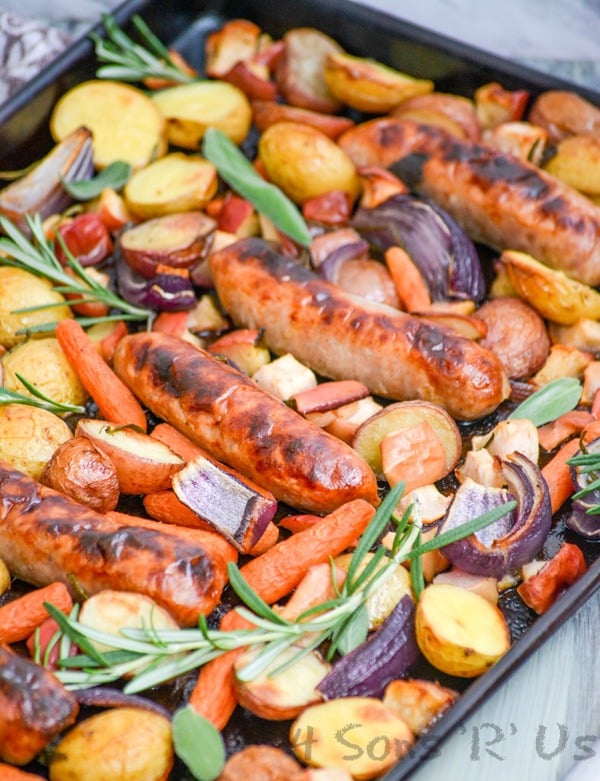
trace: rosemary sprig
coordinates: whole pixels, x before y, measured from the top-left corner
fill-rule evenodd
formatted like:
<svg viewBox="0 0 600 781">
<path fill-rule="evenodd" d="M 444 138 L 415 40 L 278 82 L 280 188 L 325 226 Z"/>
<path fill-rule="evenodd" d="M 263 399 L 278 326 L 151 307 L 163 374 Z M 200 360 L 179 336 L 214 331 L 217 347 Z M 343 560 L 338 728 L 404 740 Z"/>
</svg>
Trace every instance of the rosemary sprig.
<svg viewBox="0 0 600 781">
<path fill-rule="evenodd" d="M 73 271 L 75 276 L 71 276 L 62 266 L 55 253 L 51 242 L 45 237 L 41 218 L 39 214 L 25 216 L 26 223 L 32 237 L 31 241 L 6 217 L 0 215 L 0 228 L 6 235 L 0 238 L 0 251 L 6 255 L 1 259 L 2 264 L 26 270 L 54 282 L 56 291 L 77 295 L 84 301 L 102 302 L 112 309 L 119 310 L 121 319 L 126 319 L 150 322 L 155 313 L 150 310 L 132 305 L 94 279 L 81 265 L 68 249 L 60 236 L 57 237 L 65 253 L 69 268 Z M 108 318 L 94 318 L 94 323 L 113 318 L 109 314 Z M 45 324 L 44 330 L 52 329 L 53 324 Z M 26 310 L 39 309 L 39 306 Z"/>
<path fill-rule="evenodd" d="M 83 406 L 60 402 L 52 399 L 44 394 L 21 375 L 21 374 L 15 373 L 17 378 L 34 397 L 27 396 L 18 392 L 10 390 L 0 385 L 0 406 L 15 403 L 23 405 L 37 407 L 59 415 L 68 413 L 81 414 L 85 413 L 85 409 Z"/>
<path fill-rule="evenodd" d="M 108 63 L 97 70 L 97 77 L 132 82 L 138 82 L 150 77 L 162 78 L 183 84 L 197 80 L 184 71 L 173 61 L 168 50 L 148 27 L 139 15 L 133 15 L 132 21 L 145 46 L 138 44 L 119 28 L 111 14 L 103 14 L 102 18 L 108 39 L 102 38 L 93 32 L 90 36 L 94 42 L 96 56 L 101 63 Z"/>
<path fill-rule="evenodd" d="M 600 453 L 594 452 L 590 452 L 582 440 L 580 443 L 580 452 L 568 460 L 567 464 L 576 467 L 579 475 L 587 475 L 587 481 L 583 487 L 573 494 L 571 498 L 576 500 L 587 497 L 600 489 Z M 600 504 L 596 504 L 586 508 L 586 514 L 591 515 L 595 515 L 600 514 Z"/>
<path fill-rule="evenodd" d="M 85 626 L 72 617 L 67 617 L 49 605 L 48 610 L 57 620 L 63 632 L 73 639 L 85 652 L 78 658 L 63 658 L 57 675 L 68 688 L 79 688 L 112 681 L 124 674 L 135 672 L 123 690 L 130 693 L 143 691 L 203 665 L 229 650 L 243 648 L 258 648 L 259 652 L 248 666 L 238 674 L 250 680 L 275 662 L 283 650 L 295 645 L 301 638 L 307 646 L 298 648 L 297 659 L 327 640 L 334 650 L 346 653 L 364 640 L 364 606 L 369 596 L 384 584 L 400 563 L 478 531 L 514 509 L 516 502 L 510 501 L 421 545 L 416 544 L 420 531 L 420 523 L 408 524 L 405 517 L 398 523 L 391 555 L 386 551 L 376 554 L 377 561 L 365 579 L 363 573 L 369 565 L 367 553 L 391 520 L 403 486 L 395 486 L 378 509 L 362 541 L 354 551 L 345 585 L 336 598 L 310 609 L 293 621 L 284 620 L 249 587 L 234 563 L 229 565 L 230 583 L 245 605 L 236 609 L 255 626 L 251 629 L 225 631 L 209 629 L 205 619 L 201 619 L 198 628 L 165 631 L 152 628 L 122 629 L 119 637 Z M 102 654 L 105 664 L 101 664 L 91 643 L 95 641 L 129 654 L 113 664 L 109 652 Z"/>
</svg>

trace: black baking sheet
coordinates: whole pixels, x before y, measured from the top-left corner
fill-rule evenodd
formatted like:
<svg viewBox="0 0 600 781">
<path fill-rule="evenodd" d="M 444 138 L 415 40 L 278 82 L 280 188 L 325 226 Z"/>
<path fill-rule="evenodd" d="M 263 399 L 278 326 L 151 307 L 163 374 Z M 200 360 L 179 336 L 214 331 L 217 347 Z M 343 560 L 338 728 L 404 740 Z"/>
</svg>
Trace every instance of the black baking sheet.
<svg viewBox="0 0 600 781">
<path fill-rule="evenodd" d="M 292 27 L 311 26 L 330 34 L 350 53 L 371 57 L 415 76 L 434 79 L 437 90 L 471 96 L 477 87 L 489 81 L 498 81 L 508 89 L 523 88 L 535 93 L 548 88 L 574 89 L 573 85 L 426 30 L 383 13 L 341 0 L 304 0 L 275 4 L 268 0 L 207 1 L 173 0 L 169 2 L 129 0 L 113 13 L 121 25 L 134 13 L 139 12 L 165 43 L 176 46 L 200 70 L 203 64 L 203 45 L 207 33 L 219 27 L 227 18 L 250 18 L 276 38 Z M 464 692 L 457 703 L 415 747 L 413 751 L 385 776 L 386 781 L 399 781 L 407 777 L 436 746 L 444 739 L 515 670 L 592 595 L 600 583 L 600 546 L 585 542 L 565 531 L 559 515 L 545 548 L 545 554 L 550 557 L 564 538 L 581 546 L 589 566 L 588 572 L 543 616 L 535 617 L 510 590 L 501 599 L 502 608 L 509 618 L 514 644 L 510 652 L 486 674 L 473 682 L 448 678 L 432 670 L 423 671 Z M 51 107 L 59 95 L 75 83 L 95 75 L 96 64 L 90 40 L 84 37 L 39 76 L 0 108 L 0 167 L 5 170 L 29 164 L 52 146 L 47 125 Z M 248 743 L 265 742 L 286 746 L 288 725 L 265 722 L 239 712 L 225 732 L 228 749 L 232 751 Z M 600 95 L 576 87 L 577 92 L 600 105 Z M 175 774 L 182 779 L 188 778 L 186 771 L 178 767 Z M 465 436 L 474 432 L 465 427 Z"/>
</svg>

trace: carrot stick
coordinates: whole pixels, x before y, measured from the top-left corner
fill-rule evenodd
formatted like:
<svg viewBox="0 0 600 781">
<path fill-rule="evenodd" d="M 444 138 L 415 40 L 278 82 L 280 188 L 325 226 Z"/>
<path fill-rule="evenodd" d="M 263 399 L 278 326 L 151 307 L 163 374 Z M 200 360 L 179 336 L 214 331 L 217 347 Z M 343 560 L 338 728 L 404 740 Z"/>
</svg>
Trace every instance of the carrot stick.
<svg viewBox="0 0 600 781">
<path fill-rule="evenodd" d="M 129 424 L 136 425 L 145 432 L 147 427 L 145 414 L 139 402 L 130 390 L 117 376 L 101 357 L 92 341 L 78 322 L 72 319 L 66 319 L 59 322 L 56 328 L 56 336 L 68 360 L 84 386 L 96 403 L 103 417 L 110 422 L 125 425 Z"/>
<path fill-rule="evenodd" d="M 406 311 L 410 312 L 428 309 L 431 305 L 431 296 L 426 283 L 419 269 L 404 249 L 398 246 L 391 246 L 384 254 L 386 264 L 391 276 L 399 298 Z"/>
<path fill-rule="evenodd" d="M 43 781 L 43 777 L 38 775 L 27 772 L 11 765 L 0 762 L 0 779 L 3 781 Z"/>
<path fill-rule="evenodd" d="M 50 603 L 65 613 L 69 613 L 73 606 L 73 602 L 65 584 L 61 582 L 54 582 L 46 586 L 30 592 L 0 607 L 0 643 L 9 644 L 25 640 L 50 616 L 43 603 Z"/>
<path fill-rule="evenodd" d="M 336 596 L 332 580 L 332 565 L 327 562 L 310 567 L 287 602 L 281 613 L 282 617 L 291 621 L 296 620 L 302 613 L 311 608 L 332 599 Z M 339 590 L 345 581 L 346 572 L 336 566 L 335 571 L 336 584 Z"/>
<path fill-rule="evenodd" d="M 287 538 L 241 567 L 240 572 L 252 589 L 258 593 L 261 598 L 270 604 L 275 602 L 292 591 L 302 579 L 310 566 L 328 561 L 331 556 L 336 556 L 350 546 L 369 524 L 375 512 L 374 507 L 364 500 L 356 499 L 343 505 L 325 517 L 311 528 Z"/>
<path fill-rule="evenodd" d="M 279 530 L 277 525 L 271 522 L 270 521 L 264 532 L 248 553 L 249 556 L 255 557 L 264 553 L 278 543 L 279 534 Z"/>
<path fill-rule="evenodd" d="M 552 513 L 556 512 L 561 506 L 573 493 L 575 489 L 571 476 L 570 465 L 566 462 L 580 450 L 580 437 L 568 441 L 561 447 L 555 455 L 542 469 L 542 474 L 548 486 L 551 501 Z M 589 442 L 600 436 L 600 421 L 595 421 L 584 428 L 582 435 L 584 442 Z"/>
<path fill-rule="evenodd" d="M 210 524 L 181 502 L 173 490 L 165 490 L 145 495 L 143 501 L 144 508 L 151 518 L 164 523 L 214 532 L 214 528 Z"/>
<path fill-rule="evenodd" d="M 99 353 L 106 363 L 111 364 L 113 359 L 115 350 L 117 345 L 122 338 L 127 335 L 128 331 L 125 321 L 115 321 L 113 329 L 105 337 L 101 339 L 97 346 Z"/>
<path fill-rule="evenodd" d="M 545 450 L 549 451 L 553 450 L 560 444 L 574 435 L 580 433 L 585 427 L 596 419 L 594 415 L 590 412 L 582 410 L 573 410 L 560 416 L 553 421 L 542 426 L 538 430 L 539 445 Z"/>
<path fill-rule="evenodd" d="M 301 514 L 299 515 L 293 515 L 285 517 L 279 521 L 279 526 L 286 529 L 294 534 L 310 529 L 322 520 L 322 516 L 307 514 Z"/>
<path fill-rule="evenodd" d="M 203 450 L 186 436 L 168 423 L 157 424 L 151 433 L 152 437 L 157 439 L 168 446 L 178 455 L 186 461 L 191 461 L 199 455 L 205 455 Z"/>
</svg>

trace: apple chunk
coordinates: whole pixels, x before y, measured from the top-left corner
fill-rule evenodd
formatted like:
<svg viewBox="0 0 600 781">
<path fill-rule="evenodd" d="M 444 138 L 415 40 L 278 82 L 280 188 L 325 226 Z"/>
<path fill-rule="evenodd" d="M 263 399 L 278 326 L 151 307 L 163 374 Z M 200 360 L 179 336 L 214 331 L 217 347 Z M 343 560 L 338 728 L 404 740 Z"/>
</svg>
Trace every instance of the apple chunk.
<svg viewBox="0 0 600 781">
<path fill-rule="evenodd" d="M 416 632 L 417 642 L 423 654 L 434 667 L 448 674 L 466 678 L 479 676 L 488 670 L 509 650 L 511 642 L 508 625 L 501 611 L 482 596 L 455 585 L 443 584 L 432 584 L 423 591 L 416 610 Z"/>
<path fill-rule="evenodd" d="M 108 456 L 115 466 L 121 492 L 127 494 L 146 494 L 170 488 L 172 476 L 185 465 L 184 460 L 163 443 L 150 436 L 131 428 L 115 426 L 107 421 L 92 419 L 83 419 L 78 422 L 76 429 L 76 436 L 84 436 L 91 440 L 97 448 Z"/>
</svg>

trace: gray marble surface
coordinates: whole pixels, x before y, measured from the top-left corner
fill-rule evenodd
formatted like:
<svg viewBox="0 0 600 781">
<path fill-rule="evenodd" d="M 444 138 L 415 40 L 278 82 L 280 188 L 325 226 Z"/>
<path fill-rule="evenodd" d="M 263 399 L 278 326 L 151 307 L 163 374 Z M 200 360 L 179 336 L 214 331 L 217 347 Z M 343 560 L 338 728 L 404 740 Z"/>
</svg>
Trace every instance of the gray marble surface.
<svg viewBox="0 0 600 781">
<path fill-rule="evenodd" d="M 600 608 L 598 593 L 555 634 L 442 745 L 437 755 L 410 777 L 414 781 L 445 781 L 456 778 L 465 781 L 560 781 L 598 781 L 600 775 Z M 600 91 L 600 0 L 424 0 L 366 0 L 362 2 L 469 44 L 568 78 Z M 0 0 L 0 10 L 10 10 L 40 19 L 73 35 L 78 35 L 98 19 L 101 12 L 116 3 L 112 0 Z"/>
</svg>

